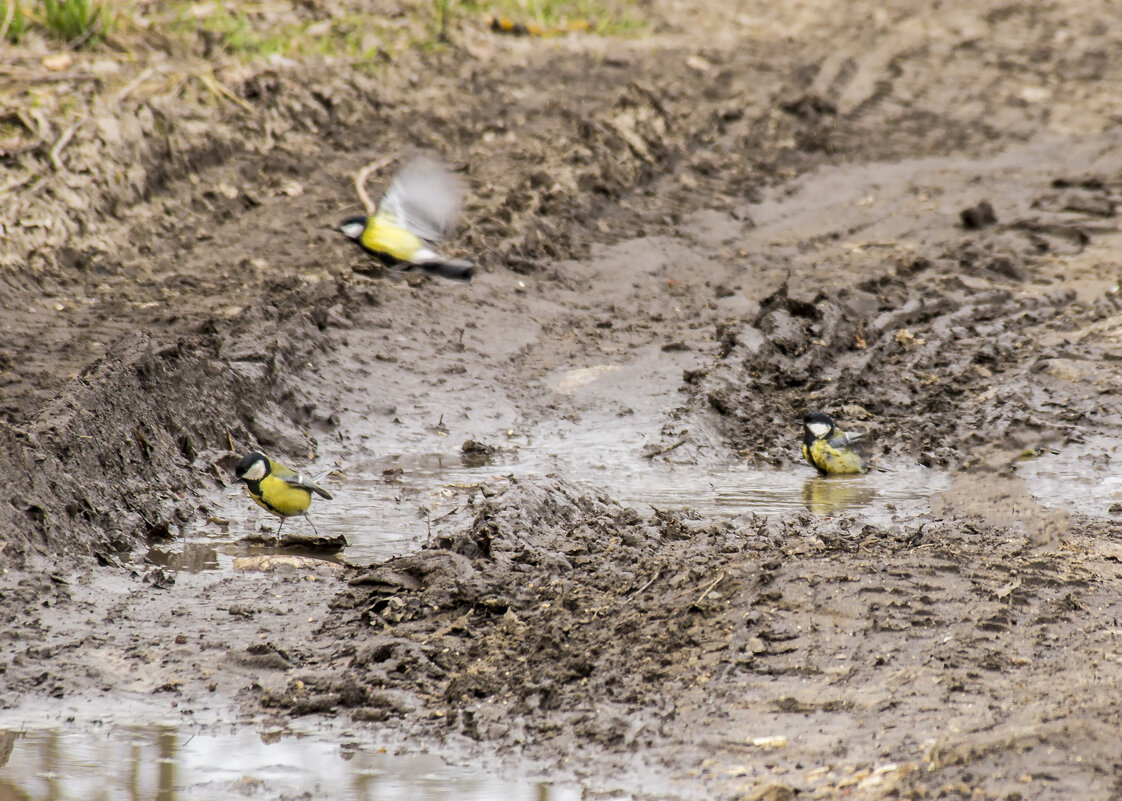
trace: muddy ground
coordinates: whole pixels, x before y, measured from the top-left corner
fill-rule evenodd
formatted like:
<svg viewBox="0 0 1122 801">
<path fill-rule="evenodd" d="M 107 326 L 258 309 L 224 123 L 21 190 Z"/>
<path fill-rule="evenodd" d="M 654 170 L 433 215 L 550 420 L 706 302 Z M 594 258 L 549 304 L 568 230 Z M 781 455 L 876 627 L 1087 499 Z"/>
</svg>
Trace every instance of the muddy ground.
<svg viewBox="0 0 1122 801">
<path fill-rule="evenodd" d="M 221 76 L 238 101 L 199 106 L 133 88 L 98 99 L 53 168 L 47 147 L 5 157 L 11 176 L 38 158 L 44 179 L 5 190 L 0 395 L 4 503 L 0 706 L 93 710 L 125 705 L 206 725 L 236 718 L 242 726 L 334 719 L 365 738 L 436 746 L 516 773 L 529 762 L 582 783 L 592 797 L 1116 798 L 1121 540 L 1111 502 L 1075 503 L 1059 481 L 1032 495 L 1018 474 L 1026 451 L 1067 454 L 1086 475 L 1110 475 L 1122 387 L 1117 206 L 1122 197 L 1120 34 L 1108 3 L 715 4 L 700 0 L 648 8 L 652 28 L 634 40 L 580 35 L 545 41 L 505 37 L 467 23 L 445 48 L 407 53 L 377 74 L 318 61 L 233 68 Z M 228 573 L 172 572 L 145 559 L 147 547 L 229 524 L 230 508 L 256 528 L 258 512 L 229 502 L 233 446 L 354 471 L 387 455 L 509 451 L 545 435 L 579 443 L 635 433 L 634 471 L 657 463 L 693 474 L 738 460 L 756 468 L 800 472 L 797 418 L 811 406 L 875 433 L 878 464 L 889 471 L 927 470 L 949 482 L 920 515 L 869 519 L 835 482 L 809 484 L 805 513 L 718 515 L 614 500 L 595 445 L 572 471 L 529 477 L 497 466 L 493 480 L 453 487 L 424 544 L 375 565 L 245 562 Z M 370 160 L 434 150 L 463 174 L 469 192 L 452 250 L 477 257 L 482 270 L 468 286 L 377 271 L 330 228 L 357 205 L 351 177 Z M 387 509 L 357 510 L 350 530 L 376 525 Z"/>
</svg>

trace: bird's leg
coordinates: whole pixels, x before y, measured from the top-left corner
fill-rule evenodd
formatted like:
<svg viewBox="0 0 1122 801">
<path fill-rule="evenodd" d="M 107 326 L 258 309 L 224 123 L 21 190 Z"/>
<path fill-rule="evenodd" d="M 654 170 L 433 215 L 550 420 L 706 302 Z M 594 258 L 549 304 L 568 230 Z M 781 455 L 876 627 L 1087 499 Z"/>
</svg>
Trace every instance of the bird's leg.
<svg viewBox="0 0 1122 801">
<path fill-rule="evenodd" d="M 277 536 L 279 539 L 281 530 L 285 521 L 285 517 L 281 517 L 276 536 Z"/>
<path fill-rule="evenodd" d="M 316 536 L 318 537 L 318 531 L 306 513 L 305 512 L 304 516 L 307 521 L 311 526 Z"/>
</svg>

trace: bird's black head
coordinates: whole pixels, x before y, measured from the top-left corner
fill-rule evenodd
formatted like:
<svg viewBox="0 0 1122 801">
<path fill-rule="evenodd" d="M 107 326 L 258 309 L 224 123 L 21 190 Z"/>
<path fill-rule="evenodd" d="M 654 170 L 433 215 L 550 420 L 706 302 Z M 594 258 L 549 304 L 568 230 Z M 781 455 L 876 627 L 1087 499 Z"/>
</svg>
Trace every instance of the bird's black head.
<svg viewBox="0 0 1122 801">
<path fill-rule="evenodd" d="M 271 472 L 270 460 L 263 454 L 259 452 L 251 452 L 242 458 L 237 465 L 235 473 L 238 480 L 249 482 L 258 482 Z"/>
<path fill-rule="evenodd" d="M 367 224 L 367 217 L 363 216 L 353 216 L 347 218 L 340 223 L 338 229 L 343 235 L 356 242 L 360 241 Z"/>
<path fill-rule="evenodd" d="M 828 439 L 833 433 L 835 428 L 834 423 L 830 417 L 819 411 L 810 411 L 803 415 L 802 421 L 804 429 L 804 442 L 808 445 L 819 439 Z"/>
</svg>

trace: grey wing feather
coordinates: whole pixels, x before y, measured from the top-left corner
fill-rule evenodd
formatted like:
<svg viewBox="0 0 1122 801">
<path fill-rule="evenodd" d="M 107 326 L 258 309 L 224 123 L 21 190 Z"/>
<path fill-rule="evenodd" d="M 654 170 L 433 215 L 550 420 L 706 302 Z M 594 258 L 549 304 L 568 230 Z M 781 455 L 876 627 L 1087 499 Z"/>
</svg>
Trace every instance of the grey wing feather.
<svg viewBox="0 0 1122 801">
<path fill-rule="evenodd" d="M 462 190 L 460 181 L 442 165 L 430 159 L 420 157 L 405 164 L 397 174 L 379 204 L 379 210 L 391 213 L 399 224 L 425 241 L 436 242 L 442 239 L 458 212 Z"/>
<path fill-rule="evenodd" d="M 316 483 L 329 475 L 331 471 L 329 470 L 312 478 L 310 478 L 299 473 L 293 476 L 283 476 L 282 480 L 289 485 L 310 490 L 329 500 L 334 497 Z"/>
<path fill-rule="evenodd" d="M 851 449 L 862 455 L 866 455 L 869 450 L 873 447 L 876 440 L 872 432 L 846 432 L 838 431 L 834 437 L 829 440 L 829 445 L 834 448 L 840 450 L 847 448 Z"/>
</svg>

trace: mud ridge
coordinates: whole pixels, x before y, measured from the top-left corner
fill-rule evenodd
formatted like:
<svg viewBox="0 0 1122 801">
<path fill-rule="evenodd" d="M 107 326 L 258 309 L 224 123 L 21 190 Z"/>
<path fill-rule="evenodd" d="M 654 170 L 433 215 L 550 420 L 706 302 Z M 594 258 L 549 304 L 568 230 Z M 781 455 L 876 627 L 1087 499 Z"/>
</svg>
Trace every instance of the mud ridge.
<svg viewBox="0 0 1122 801">
<path fill-rule="evenodd" d="M 181 525 L 206 513 L 205 495 L 226 484 L 237 450 L 263 445 L 279 453 L 307 453 L 314 448 L 309 429 L 330 430 L 330 424 L 297 389 L 300 372 L 316 352 L 327 347 L 328 338 L 315 319 L 327 324 L 329 308 L 340 306 L 337 286 L 319 286 L 278 297 L 279 306 L 253 307 L 207 333 L 165 344 L 139 332 L 117 342 L 109 353 L 72 382 L 59 400 L 44 409 L 25 427 L 3 425 L 4 463 L 8 465 L 8 502 L 1 507 L 6 530 L 15 535 L 4 542 L 3 558 L 17 564 L 30 554 L 96 554 L 113 562 L 147 539 L 172 537 Z"/>
</svg>

